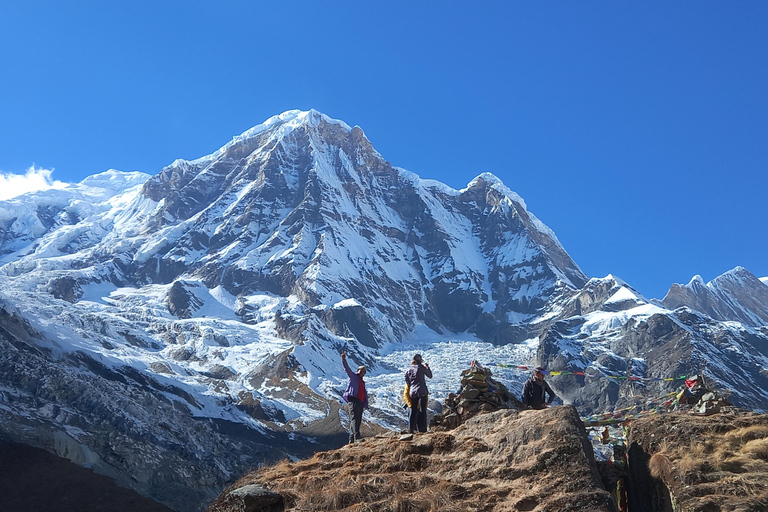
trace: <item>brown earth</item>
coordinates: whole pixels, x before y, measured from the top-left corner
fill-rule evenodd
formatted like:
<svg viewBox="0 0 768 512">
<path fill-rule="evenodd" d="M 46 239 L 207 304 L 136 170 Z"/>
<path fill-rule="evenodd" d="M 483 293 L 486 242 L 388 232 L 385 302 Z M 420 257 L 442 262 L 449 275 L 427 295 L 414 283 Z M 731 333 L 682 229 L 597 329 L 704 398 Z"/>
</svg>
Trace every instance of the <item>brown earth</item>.
<svg viewBox="0 0 768 512">
<path fill-rule="evenodd" d="M 706 416 L 698 416 L 687 413 L 672 413 L 639 419 L 632 422 L 628 435 L 630 478 L 630 487 L 634 488 L 635 495 L 630 497 L 640 510 L 672 510 L 672 506 L 687 512 L 768 512 L 768 415 L 734 411 Z"/>
<path fill-rule="evenodd" d="M 410 440 L 400 440 L 401 435 L 393 433 L 380 435 L 340 449 L 317 453 L 308 460 L 265 467 L 240 479 L 211 504 L 207 512 L 231 512 L 245 510 L 244 502 L 229 493 L 249 485 L 258 485 L 280 494 L 283 504 L 272 508 L 249 508 L 253 510 L 414 512 L 419 511 L 464 511 L 611 512 L 616 510 L 611 497 L 601 486 L 592 451 L 576 409 L 570 405 L 537 411 L 502 410 L 473 417 L 454 430 L 417 434 Z"/>
</svg>

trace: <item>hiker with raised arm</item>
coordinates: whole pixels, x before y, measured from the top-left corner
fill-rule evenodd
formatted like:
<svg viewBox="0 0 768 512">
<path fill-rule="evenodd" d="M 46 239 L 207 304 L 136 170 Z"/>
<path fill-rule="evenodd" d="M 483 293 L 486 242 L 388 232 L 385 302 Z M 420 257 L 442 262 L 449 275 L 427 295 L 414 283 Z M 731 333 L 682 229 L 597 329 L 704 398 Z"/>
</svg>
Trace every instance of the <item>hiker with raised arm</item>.
<svg viewBox="0 0 768 512">
<path fill-rule="evenodd" d="M 428 364 L 424 363 L 421 354 L 415 354 L 412 361 L 411 365 L 405 374 L 405 382 L 409 389 L 411 411 L 409 421 L 409 427 L 410 433 L 421 432 L 427 432 L 427 415 L 428 393 L 425 377 L 432 378 L 432 372 Z"/>
<path fill-rule="evenodd" d="M 533 376 L 524 385 L 522 398 L 523 404 L 532 409 L 543 409 L 549 406 L 556 397 L 555 393 L 544 379 L 545 376 L 543 368 L 539 366 L 535 368 Z M 550 398 L 546 401 L 545 393 Z"/>
<path fill-rule="evenodd" d="M 356 372 L 352 372 L 346 360 L 346 351 L 342 351 L 341 356 L 342 362 L 349 378 L 347 388 L 343 395 L 344 400 L 347 401 L 351 409 L 350 416 L 351 420 L 349 442 L 351 444 L 358 440 L 362 440 L 360 429 L 364 409 L 368 409 L 368 395 L 363 378 L 366 373 L 366 367 L 361 365 Z"/>
</svg>

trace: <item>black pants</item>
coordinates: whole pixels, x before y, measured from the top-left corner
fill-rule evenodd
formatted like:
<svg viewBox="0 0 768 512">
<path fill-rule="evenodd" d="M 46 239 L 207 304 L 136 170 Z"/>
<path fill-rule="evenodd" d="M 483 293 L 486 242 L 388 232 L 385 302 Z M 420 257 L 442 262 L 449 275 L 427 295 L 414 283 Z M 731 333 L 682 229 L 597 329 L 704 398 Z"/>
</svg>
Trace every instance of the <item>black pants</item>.
<svg viewBox="0 0 768 512">
<path fill-rule="evenodd" d="M 349 442 L 352 443 L 356 439 L 361 439 L 360 430 L 364 408 L 364 403 L 357 398 L 349 397 L 349 402 L 351 410 L 350 417 L 351 424 L 350 429 Z"/>
<path fill-rule="evenodd" d="M 412 403 L 410 414 L 410 432 L 427 432 L 427 411 L 428 397 L 424 396 L 416 397 L 411 395 L 411 405 Z"/>
</svg>

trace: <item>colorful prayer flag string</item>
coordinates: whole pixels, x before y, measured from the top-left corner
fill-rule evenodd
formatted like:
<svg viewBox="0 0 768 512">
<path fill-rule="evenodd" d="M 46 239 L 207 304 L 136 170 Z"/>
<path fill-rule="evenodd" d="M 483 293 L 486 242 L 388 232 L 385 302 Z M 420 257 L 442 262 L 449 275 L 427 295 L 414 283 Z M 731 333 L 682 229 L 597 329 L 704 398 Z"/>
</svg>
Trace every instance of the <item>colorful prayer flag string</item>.
<svg viewBox="0 0 768 512">
<path fill-rule="evenodd" d="M 590 367 L 593 370 L 606 378 L 616 380 L 625 380 L 639 382 L 671 382 L 681 380 L 687 380 L 689 376 L 685 375 L 675 377 L 668 377 L 662 378 L 654 377 L 624 376 L 607 375 L 598 368 Z M 513 365 L 501 363 L 489 363 L 485 366 L 494 366 L 502 368 L 507 368 L 528 371 L 532 371 L 536 368 L 524 365 Z M 544 370 L 543 373 L 550 376 L 566 376 L 570 375 L 581 376 L 587 376 L 584 371 L 577 371 L 573 372 L 567 371 L 548 371 Z M 598 375 L 590 375 L 595 377 Z"/>
</svg>

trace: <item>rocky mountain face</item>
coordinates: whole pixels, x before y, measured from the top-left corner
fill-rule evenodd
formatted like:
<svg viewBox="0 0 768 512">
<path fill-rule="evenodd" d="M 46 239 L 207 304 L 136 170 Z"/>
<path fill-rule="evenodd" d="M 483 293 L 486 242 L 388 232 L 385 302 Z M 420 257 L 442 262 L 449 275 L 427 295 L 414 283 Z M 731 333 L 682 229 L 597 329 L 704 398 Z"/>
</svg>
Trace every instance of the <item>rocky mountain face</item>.
<svg viewBox="0 0 768 512">
<path fill-rule="evenodd" d="M 586 414 L 605 411 L 680 386 L 663 378 L 701 373 L 732 392 L 732 400 L 742 406 L 768 409 L 768 334 L 766 285 L 739 267 L 707 285 L 674 286 L 663 302 L 650 301 L 616 277 L 587 278 L 548 228 L 528 210 L 523 200 L 491 174 L 481 174 L 460 191 L 393 166 L 377 153 L 362 131 L 314 111 L 289 111 L 243 133 L 211 155 L 192 161 L 178 160 L 154 176 L 110 170 L 63 189 L 24 195 L 0 204 L 0 438 L 40 447 L 89 467 L 178 510 L 200 510 L 221 488 L 258 463 L 308 454 L 342 441 L 347 417 L 339 398 L 346 381 L 337 353 L 346 348 L 354 364 L 367 364 L 371 407 L 366 428 L 372 433 L 401 426 L 402 373 L 415 349 L 433 363 L 432 394 L 440 400 L 459 385 L 453 378 L 475 358 L 483 363 L 538 364 L 563 373 L 548 378 L 560 397 Z M 515 371 L 495 375 L 513 391 L 528 375 Z"/>
<path fill-rule="evenodd" d="M 117 486 L 113 480 L 77 465 L 66 459 L 52 454 L 42 449 L 25 444 L 12 443 L 0 441 L 0 495 L 2 495 L 2 508 L 4 512 L 23 512 L 49 510 L 77 510 L 81 512 L 101 512 L 107 509 L 114 512 L 172 512 L 172 509 L 162 505 L 131 490 Z"/>
<path fill-rule="evenodd" d="M 134 278 L 169 284 L 181 276 L 200 280 L 209 290 L 219 286 L 238 298 L 264 292 L 283 297 L 296 297 L 305 310 L 299 314 L 281 315 L 280 336 L 302 342 L 300 333 L 313 317 L 338 336 L 351 336 L 364 345 L 377 349 L 386 340 L 400 340 L 420 322 L 438 332 L 476 332 L 480 338 L 499 342 L 520 341 L 528 334 L 508 329 L 510 314 L 533 319 L 568 286 L 581 287 L 586 278 L 549 231 L 527 212 L 521 200 L 490 175 L 482 175 L 460 193 L 394 168 L 376 152 L 359 128 L 351 128 L 315 112 L 291 114 L 267 127 L 245 134 L 214 155 L 194 162 L 178 161 L 145 183 L 141 195 L 158 205 L 139 228 L 163 246 L 149 257 L 125 270 Z M 169 239 L 164 231 L 167 226 L 179 226 L 178 235 Z M 251 309 L 246 305 L 236 312 L 247 319 Z"/>
<path fill-rule="evenodd" d="M 661 307 L 645 299 L 620 280 L 610 277 L 602 279 L 593 279 L 574 297 L 572 309 L 586 306 L 582 313 L 559 320 L 540 336 L 536 360 L 550 370 L 568 373 L 581 372 L 585 375 L 562 375 L 552 379 L 552 385 L 567 402 L 575 405 L 585 414 L 626 407 L 666 394 L 676 386 L 680 388 L 684 376 L 705 375 L 739 406 L 764 411 L 768 405 L 768 359 L 768 329 L 765 325 L 754 327 L 739 323 L 733 314 L 725 321 L 718 321 L 684 304 L 673 310 Z"/>
<path fill-rule="evenodd" d="M 306 441 L 290 439 L 283 433 L 256 432 L 216 418 L 196 417 L 195 412 L 204 408 L 191 393 L 128 365 L 112 366 L 105 364 L 83 351 L 57 352 L 54 342 L 35 330 L 25 320 L 0 310 L 0 438 L 6 441 L 22 443 L 47 450 L 178 510 L 196 508 L 213 499 L 220 484 L 267 459 L 312 453 L 315 449 Z"/>
<path fill-rule="evenodd" d="M 671 309 L 685 306 L 705 314 L 713 319 L 723 321 L 737 321 L 747 326 L 758 327 L 768 324 L 768 286 L 746 269 L 742 267 L 737 267 L 705 284 L 700 276 L 696 276 L 686 285 L 674 284 L 662 301 L 663 305 Z"/>
</svg>

